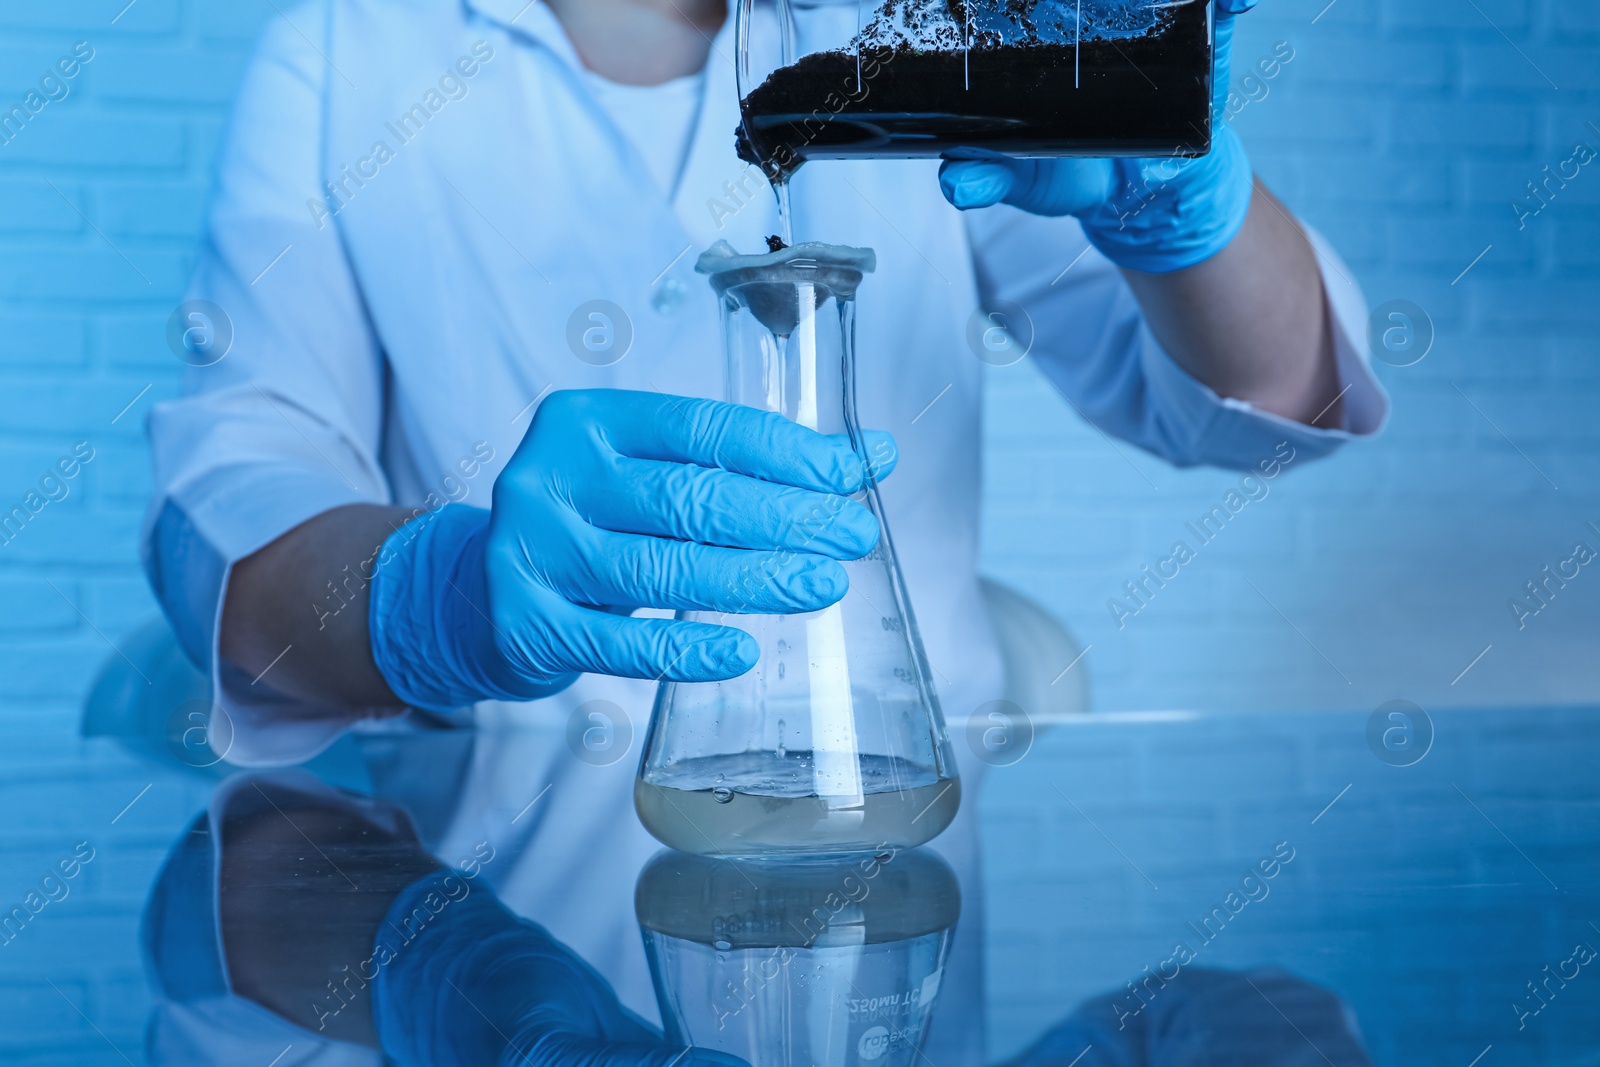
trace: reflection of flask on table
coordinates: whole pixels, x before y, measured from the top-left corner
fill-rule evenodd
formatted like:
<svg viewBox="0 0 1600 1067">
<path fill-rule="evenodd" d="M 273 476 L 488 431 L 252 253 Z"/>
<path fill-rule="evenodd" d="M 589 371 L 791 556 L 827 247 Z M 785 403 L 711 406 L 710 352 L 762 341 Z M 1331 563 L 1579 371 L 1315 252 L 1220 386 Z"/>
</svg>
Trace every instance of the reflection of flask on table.
<svg viewBox="0 0 1600 1067">
<path fill-rule="evenodd" d="M 634 798 L 643 824 L 662 842 L 685 851 L 722 854 L 870 851 L 925 843 L 948 826 L 960 802 L 959 780 L 914 619 L 886 524 L 879 545 L 862 560 L 844 563 L 851 584 L 843 601 L 816 613 L 762 616 L 688 612 L 683 618 L 741 626 L 759 641 L 762 656 L 754 669 L 739 678 L 715 683 L 668 682 L 660 686 Z M 776 412 L 826 434 L 848 434 L 864 464 L 873 469 L 855 414 L 853 390 L 853 319 L 856 287 L 875 263 L 872 251 L 808 244 L 761 256 L 739 256 L 723 243 L 704 255 L 700 264 L 722 300 L 727 343 L 730 401 Z M 885 517 L 874 485 L 861 496 L 882 524 Z M 808 520 L 820 531 L 834 518 L 821 506 Z"/>
<path fill-rule="evenodd" d="M 723 860 L 663 851 L 643 870 L 636 888 L 635 904 L 668 1041 L 734 1054 L 755 1065 L 874 1063 L 878 1067 L 918 1064 L 960 912 L 959 888 L 952 870 L 933 853 L 910 850 L 846 858 L 784 858 Z"/>
</svg>

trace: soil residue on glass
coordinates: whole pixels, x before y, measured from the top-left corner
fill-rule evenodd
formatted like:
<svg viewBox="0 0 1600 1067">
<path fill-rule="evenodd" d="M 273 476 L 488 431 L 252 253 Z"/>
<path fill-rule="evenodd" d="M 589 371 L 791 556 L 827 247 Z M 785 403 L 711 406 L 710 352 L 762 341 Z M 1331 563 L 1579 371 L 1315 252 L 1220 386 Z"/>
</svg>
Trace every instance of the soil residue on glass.
<svg viewBox="0 0 1600 1067">
<path fill-rule="evenodd" d="M 1073 44 L 1058 26 L 1042 34 L 1033 20 L 1040 8 L 1036 0 L 1006 0 L 1003 17 L 1021 32 L 959 31 L 969 17 L 964 0 L 946 0 L 940 26 L 930 31 L 916 22 L 912 3 L 889 0 L 850 51 L 815 52 L 773 73 L 741 102 L 738 154 L 781 182 L 808 158 L 937 157 L 963 146 L 1015 155 L 1160 156 L 1205 154 L 1210 144 L 1211 59 L 1205 2 L 1164 9 L 1159 23 L 1133 35 L 1110 34 Z"/>
</svg>

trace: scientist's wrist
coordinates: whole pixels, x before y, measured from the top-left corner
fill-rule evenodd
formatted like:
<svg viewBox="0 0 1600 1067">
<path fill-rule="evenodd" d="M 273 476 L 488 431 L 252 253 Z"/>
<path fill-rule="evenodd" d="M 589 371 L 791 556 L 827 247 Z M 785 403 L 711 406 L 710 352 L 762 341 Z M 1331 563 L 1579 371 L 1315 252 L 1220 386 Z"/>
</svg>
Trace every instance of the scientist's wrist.
<svg viewBox="0 0 1600 1067">
<path fill-rule="evenodd" d="M 385 542 L 379 554 L 370 592 L 369 627 L 373 661 L 398 698 L 408 706 L 443 714 L 488 699 L 521 700 L 530 698 L 494 675 L 500 659 L 489 614 L 485 556 L 490 512 L 460 505 L 449 505 L 400 527 Z"/>
</svg>

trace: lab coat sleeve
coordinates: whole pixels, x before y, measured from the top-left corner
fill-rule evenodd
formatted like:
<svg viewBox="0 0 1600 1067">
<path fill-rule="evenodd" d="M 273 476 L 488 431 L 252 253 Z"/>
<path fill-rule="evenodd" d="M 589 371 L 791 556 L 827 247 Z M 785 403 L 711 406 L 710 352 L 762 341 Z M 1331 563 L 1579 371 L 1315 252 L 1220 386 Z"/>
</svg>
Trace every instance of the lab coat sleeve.
<svg viewBox="0 0 1600 1067">
<path fill-rule="evenodd" d="M 1104 432 L 1137 445 L 1181 467 L 1202 464 L 1245 470 L 1273 457 L 1279 444 L 1287 441 L 1301 458 L 1326 456 L 1348 440 L 1377 433 L 1387 418 L 1388 400 L 1370 370 L 1366 334 L 1366 304 L 1348 269 L 1319 235 L 1309 232 L 1322 274 L 1331 314 L 1342 393 L 1342 424 L 1317 428 L 1256 409 L 1246 402 L 1221 397 L 1176 364 L 1150 330 L 1133 295 L 1117 268 L 1088 244 L 1076 220 L 1039 218 L 1003 206 L 968 215 L 978 285 L 986 308 L 1006 301 L 1022 308 L 1032 323 L 1031 354 L 1047 378 L 1081 415 Z"/>
<path fill-rule="evenodd" d="M 345 504 L 387 502 L 390 494 L 378 458 L 384 391 L 383 357 L 336 229 L 313 205 L 325 205 L 319 157 L 325 96 L 344 90 L 314 44 L 329 24 L 327 5 L 319 1 L 270 22 L 247 71 L 227 133 L 188 301 L 182 312 L 198 311 L 218 333 L 211 357 L 227 349 L 216 363 L 187 370 L 181 398 L 155 406 L 148 420 L 155 488 L 143 533 L 143 559 L 151 585 L 189 658 L 212 673 L 216 701 L 232 722 L 228 759 L 247 764 L 289 762 L 308 758 L 361 715 L 307 707 L 272 693 L 269 677 L 258 682 L 223 663 L 217 653 L 222 601 L 232 565 L 317 514 Z"/>
</svg>

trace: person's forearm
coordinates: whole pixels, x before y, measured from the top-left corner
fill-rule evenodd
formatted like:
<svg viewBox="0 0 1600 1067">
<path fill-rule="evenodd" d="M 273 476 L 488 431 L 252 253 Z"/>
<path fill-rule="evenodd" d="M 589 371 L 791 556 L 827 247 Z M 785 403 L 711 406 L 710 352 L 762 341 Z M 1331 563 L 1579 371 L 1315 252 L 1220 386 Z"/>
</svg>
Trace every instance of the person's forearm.
<svg viewBox="0 0 1600 1067">
<path fill-rule="evenodd" d="M 1339 381 L 1331 323 L 1317 259 L 1307 237 L 1269 190 L 1258 181 L 1244 227 L 1222 251 L 1195 266 L 1163 275 L 1123 270 L 1157 339 L 1178 364 L 1221 396 L 1246 401 L 1258 409 L 1322 428 L 1340 426 Z"/>
<path fill-rule="evenodd" d="M 224 606 L 220 646 L 223 657 L 280 693 L 324 704 L 358 708 L 397 707 L 399 702 L 373 662 L 367 618 L 372 565 L 363 568 L 386 538 L 414 514 L 410 509 L 372 505 L 353 505 L 330 510 L 300 525 L 234 566 Z"/>
</svg>

